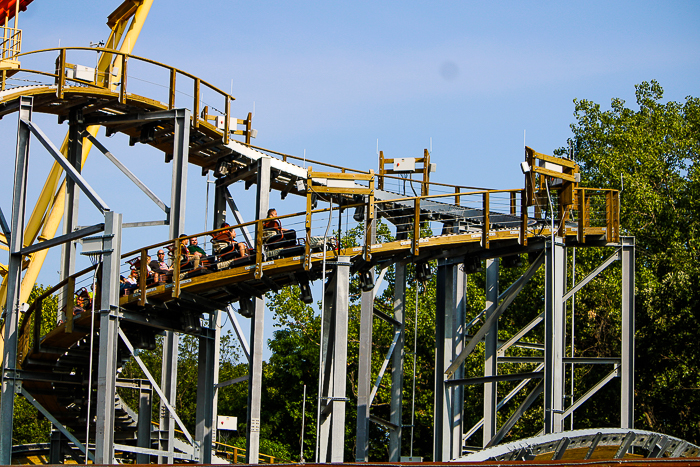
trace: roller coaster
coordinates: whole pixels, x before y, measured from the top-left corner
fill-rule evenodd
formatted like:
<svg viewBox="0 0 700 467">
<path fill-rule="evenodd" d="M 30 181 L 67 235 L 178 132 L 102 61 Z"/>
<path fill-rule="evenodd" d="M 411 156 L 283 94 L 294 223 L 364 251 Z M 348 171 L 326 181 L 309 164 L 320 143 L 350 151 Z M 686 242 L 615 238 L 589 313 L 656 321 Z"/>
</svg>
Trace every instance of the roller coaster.
<svg viewBox="0 0 700 467">
<path fill-rule="evenodd" d="M 429 263 L 437 261 L 437 296 L 434 461 L 456 460 L 483 447 L 497 446 L 540 395 L 544 396 L 544 434 L 561 440 L 565 419 L 613 378 L 621 378 L 621 430 L 634 434 L 634 239 L 620 236 L 618 191 L 580 186 L 579 167 L 571 159 L 549 156 L 525 147 L 524 187 L 510 190 L 478 190 L 430 181 L 433 166 L 427 149 L 421 158 L 386 158 L 380 153 L 378 171 L 363 171 L 300 158 L 253 145 L 252 114 L 241 120 L 231 115 L 232 96 L 191 73 L 130 53 L 152 2 L 126 0 L 108 18 L 112 33 L 105 47 L 60 47 L 21 54 L 6 20 L 3 52 L 0 118 L 19 115 L 11 222 L 0 212 L 9 265 L 2 267 L 3 283 L 0 296 L 5 302 L 0 463 L 11 463 L 13 394 L 21 394 L 52 422 L 51 463 L 63 462 L 63 455 L 95 462 L 212 462 L 214 395 L 217 387 L 219 323 L 221 312 L 251 318 L 248 386 L 247 463 L 259 462 L 260 404 L 265 293 L 298 284 L 302 301 L 312 303 L 310 283 L 322 280 L 324 293 L 317 463 L 344 461 L 349 276 L 358 275 L 362 288 L 356 461 L 368 461 L 368 423 L 380 423 L 390 434 L 389 461 L 401 461 L 406 266 L 412 262 L 423 277 L 433 274 Z M 566 301 L 614 261 L 622 261 L 622 354 L 605 358 L 565 357 Z M 164 212 L 166 220 L 125 224 L 80 172 L 91 146 L 98 149 Z M 97 128 L 161 150 L 172 169 L 170 206 L 161 200 L 97 139 Z M 199 367 L 196 433 L 190 434 L 173 408 L 177 386 L 177 336 L 182 332 L 199 338 Z M 545 310 L 508 342 L 498 341 L 498 320 L 539 268 L 546 268 Z M 216 177 L 212 231 L 183 235 L 187 176 L 190 165 Z M 56 161 L 32 216 L 25 217 L 29 139 L 35 139 Z M 588 276 L 566 289 L 566 249 L 576 247 L 615 247 L 613 255 Z M 496 364 L 518 358 L 506 355 L 527 333 L 543 322 L 546 335 L 530 373 L 499 374 Z M 612 372 L 565 408 L 564 404 L 565 364 L 609 364 Z M 376 383 L 371 382 L 372 317 L 386 320 L 394 329 L 393 342 Z M 61 281 L 25 306 L 48 248 L 62 246 Z M 466 322 L 464 289 L 466 277 L 486 262 L 486 307 L 479 317 Z M 169 239 L 121 253 L 122 228 L 169 225 Z M 484 384 L 484 418 L 470 430 L 461 425 L 465 384 Z M 698 456 L 696 446 L 651 436 L 643 444 L 655 456 Z M 305 211 L 271 218 L 268 212 L 271 190 L 305 199 Z M 370 414 L 378 383 L 390 365 L 392 395 L 389 421 Z M 52 114 L 70 127 L 64 145 L 56 146 L 33 119 L 35 113 Z M 498 288 L 498 263 L 511 264 L 527 254 L 531 262 L 523 276 L 501 294 Z M 390 265 L 395 268 L 393 317 L 375 308 L 373 300 Z M 256 187 L 256 220 L 244 221 L 230 190 L 231 186 Z M 161 382 L 156 381 L 138 356 L 138 349 L 155 349 L 157 335 L 164 335 Z M 479 342 L 485 341 L 485 373 L 479 381 L 464 379 L 464 362 Z M 77 225 L 78 190 L 99 210 L 105 221 L 86 227 Z M 529 393 L 511 418 L 498 428 L 495 413 L 521 390 Z M 141 95 L 133 75 L 162 76 L 162 94 Z M 133 358 L 148 378 L 134 381 L 118 377 L 119 367 Z M 238 231 L 244 253 L 217 245 L 215 239 Z M 135 411 L 117 393 L 118 386 L 138 391 L 141 403 Z M 167 271 L 158 272 L 148 265 L 158 249 L 168 253 Z M 617 458 L 627 454 L 635 434 L 615 437 Z M 333 235 L 355 229 L 362 232 L 359 244 L 347 245 Z M 498 381 L 521 381 L 515 391 L 498 400 Z M 194 237 L 207 239 L 203 254 L 192 254 L 185 244 Z M 159 427 L 151 426 L 152 395 L 161 399 Z M 48 320 L 42 310 L 47 300 L 58 303 L 58 319 Z M 375 230 L 380 219 L 390 230 L 392 241 L 379 241 Z M 95 264 L 76 273 L 77 248 Z M 493 459 L 527 458 L 527 451 L 519 448 Z M 549 440 L 547 452 L 560 457 L 567 447 Z M 476 449 L 469 439 L 481 429 L 484 444 Z M 22 74 L 41 84 L 21 85 Z M 406 182 L 421 189 L 407 197 Z M 54 236 L 62 218 L 64 234 Z M 229 210 L 236 221 L 224 225 Z M 16 13 L 29 2 L 15 2 Z M 125 287 L 124 275 L 135 278 Z M 18 63 L 38 64 L 31 70 Z M 185 439 L 174 437 L 177 426 Z"/>
</svg>

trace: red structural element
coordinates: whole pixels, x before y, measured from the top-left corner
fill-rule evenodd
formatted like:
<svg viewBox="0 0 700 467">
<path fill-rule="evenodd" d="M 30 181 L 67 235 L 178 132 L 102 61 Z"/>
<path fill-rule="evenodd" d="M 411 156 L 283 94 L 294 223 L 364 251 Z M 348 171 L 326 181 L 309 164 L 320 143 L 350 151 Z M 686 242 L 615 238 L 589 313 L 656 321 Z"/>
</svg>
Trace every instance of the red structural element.
<svg viewBox="0 0 700 467">
<path fill-rule="evenodd" d="M 6 17 L 11 20 L 15 15 L 16 9 L 16 3 L 19 1 L 19 11 L 26 11 L 27 7 L 33 0 L 0 0 L 0 18 L 3 23 Z"/>
</svg>

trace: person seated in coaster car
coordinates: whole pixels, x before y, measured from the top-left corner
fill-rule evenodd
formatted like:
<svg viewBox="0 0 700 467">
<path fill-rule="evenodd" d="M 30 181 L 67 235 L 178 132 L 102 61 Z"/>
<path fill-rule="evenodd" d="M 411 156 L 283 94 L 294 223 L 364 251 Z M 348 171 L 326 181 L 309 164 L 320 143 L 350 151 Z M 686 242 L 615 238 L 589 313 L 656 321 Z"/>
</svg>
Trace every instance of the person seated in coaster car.
<svg viewBox="0 0 700 467">
<path fill-rule="evenodd" d="M 93 296 L 93 292 L 88 290 L 86 287 L 83 287 L 76 292 L 75 293 L 75 301 L 74 314 L 78 314 L 83 312 L 86 310 L 91 310 Z"/>
<path fill-rule="evenodd" d="M 120 284 L 120 295 L 130 295 L 134 290 L 138 288 L 139 276 L 139 271 L 136 269 L 131 269 L 130 275 Z"/>
<path fill-rule="evenodd" d="M 180 271 L 181 273 L 192 269 L 198 267 L 199 263 L 199 257 L 190 254 L 188 247 L 188 241 L 185 234 L 181 234 L 178 239 L 179 240 L 172 245 L 167 246 L 166 248 L 170 257 L 175 258 L 175 248 L 180 248 Z"/>
<path fill-rule="evenodd" d="M 278 248 L 282 248 L 296 245 L 296 232 L 291 229 L 286 229 L 282 228 L 280 220 L 276 219 L 278 215 L 275 207 L 268 210 L 267 216 L 269 219 L 263 222 L 263 242 L 266 244 L 279 243 L 279 245 L 274 245 Z"/>
<path fill-rule="evenodd" d="M 201 261 L 204 256 L 205 258 L 206 252 L 198 244 L 198 237 L 193 237 L 189 239 L 189 245 L 187 248 L 189 255 L 193 256 L 195 260 L 195 267 L 197 267 Z"/>
<path fill-rule="evenodd" d="M 158 283 L 164 282 L 167 280 L 171 280 L 173 271 L 171 267 L 167 263 L 165 259 L 165 253 L 163 249 L 159 249 L 157 252 L 157 259 L 155 259 L 149 263 L 149 267 L 155 273 L 154 281 Z"/>
<path fill-rule="evenodd" d="M 248 248 L 245 242 L 236 242 L 235 240 L 236 234 L 232 227 L 220 232 L 212 234 L 212 240 L 213 250 L 216 255 L 220 256 L 220 259 L 230 259 L 234 257 L 243 257 L 248 255 Z M 223 222 L 220 227 L 221 228 L 231 227 L 228 223 Z"/>
</svg>

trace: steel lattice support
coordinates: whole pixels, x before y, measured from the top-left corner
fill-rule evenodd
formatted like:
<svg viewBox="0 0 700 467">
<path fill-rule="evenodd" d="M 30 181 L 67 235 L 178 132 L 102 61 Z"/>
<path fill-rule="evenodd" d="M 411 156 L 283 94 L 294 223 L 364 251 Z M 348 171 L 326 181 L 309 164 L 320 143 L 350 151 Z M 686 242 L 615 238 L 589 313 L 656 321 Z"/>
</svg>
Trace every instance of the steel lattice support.
<svg viewBox="0 0 700 467">
<path fill-rule="evenodd" d="M 219 311 L 214 311 L 209 316 L 210 326 L 202 330 L 202 334 L 199 338 L 198 372 L 197 387 L 196 422 L 195 440 L 199 443 L 200 451 L 199 459 L 201 463 L 208 464 L 212 462 L 213 423 L 215 395 L 215 365 L 219 363 L 215 356 L 219 349 L 214 346 L 218 343 L 216 324 Z"/>
<path fill-rule="evenodd" d="M 118 317 L 119 311 L 119 268 L 121 253 L 121 241 L 122 215 L 108 211 L 105 215 L 105 234 L 103 242 L 100 319 L 99 358 L 98 362 L 96 427 L 95 454 L 96 463 L 103 464 L 114 464 L 114 396 L 116 392 L 117 346 L 119 327 Z"/>
<path fill-rule="evenodd" d="M 389 462 L 400 462 L 401 455 L 402 423 L 402 395 L 404 371 L 405 341 L 405 323 L 406 311 L 405 307 L 406 297 L 406 262 L 397 262 L 395 266 L 394 299 L 394 319 L 400 323 L 398 340 L 392 356 L 391 383 L 390 421 L 394 426 L 389 435 Z"/>
<path fill-rule="evenodd" d="M 350 258 L 345 256 L 341 256 L 337 258 L 336 269 L 328 284 L 324 284 L 325 306 L 323 311 L 324 331 L 321 340 L 323 355 L 321 366 L 323 373 L 320 398 L 321 402 L 321 415 L 319 447 L 319 463 L 343 463 L 343 456 L 345 436 L 345 420 L 347 352 L 348 309 Z"/>
<path fill-rule="evenodd" d="M 173 111 L 174 131 L 172 162 L 171 204 L 169 214 L 169 232 L 170 238 L 176 238 L 184 232 L 186 191 L 187 183 L 187 172 L 189 153 L 190 111 L 186 109 L 177 109 Z M 163 350 L 161 380 L 161 387 L 169 401 L 174 401 L 177 393 L 177 357 L 179 336 L 175 332 L 167 331 L 163 340 Z M 174 434 L 175 424 L 165 404 L 161 400 L 160 409 L 160 426 L 159 449 L 169 452 L 167 456 L 159 456 L 159 463 L 172 463 L 174 459 Z"/>
<path fill-rule="evenodd" d="M 497 430 L 497 382 L 488 382 L 484 384 L 484 411 L 483 438 L 482 442 L 484 447 L 488 445 Z M 488 259 L 486 262 L 486 275 L 485 308 L 484 318 L 487 319 L 494 313 L 498 305 L 499 287 L 499 258 L 494 259 Z M 484 337 L 485 343 L 484 366 L 484 377 L 497 376 L 498 327 L 498 321 L 494 322 Z"/>
<path fill-rule="evenodd" d="M 2 376 L 2 393 L 0 429 L 4 435 L 0 437 L 0 464 L 11 465 L 13 421 L 14 407 L 14 397 L 19 383 L 16 370 L 19 309 L 19 299 L 21 279 L 22 256 L 21 252 L 25 221 L 27 177 L 28 171 L 30 131 L 24 121 L 31 121 L 33 101 L 31 97 L 21 97 L 18 115 L 18 127 L 17 144 L 14 179 L 13 203 L 10 227 L 11 232 L 10 243 L 10 255 L 6 280 L 8 284 L 7 292 L 5 328 Z"/>
<path fill-rule="evenodd" d="M 250 464 L 257 464 L 259 460 L 259 448 L 262 378 L 262 367 L 264 340 L 264 320 L 265 306 L 264 299 L 254 297 L 254 311 L 251 319 L 250 342 L 249 378 L 247 428 L 247 441 L 246 462 Z M 257 220 L 266 218 L 269 205 L 270 177 L 270 157 L 263 157 L 258 161 L 257 184 Z M 261 237 L 262 233 L 257 230 L 262 227 L 259 222 L 256 227 L 256 239 Z"/>
<path fill-rule="evenodd" d="M 546 249 L 545 270 L 545 314 L 544 373 L 544 433 L 557 433 L 563 431 L 563 418 L 564 368 L 563 360 L 565 347 L 566 319 L 563 303 L 564 290 L 566 277 L 566 249 L 561 238 L 555 237 L 554 244 L 549 242 Z"/>
<path fill-rule="evenodd" d="M 634 337 L 635 327 L 635 237 L 622 237 L 622 342 L 621 408 L 621 428 L 634 429 L 634 382 L 635 360 L 634 356 L 635 342 Z"/>
<path fill-rule="evenodd" d="M 362 291 L 361 302 L 361 313 L 360 320 L 358 368 L 358 399 L 357 406 L 356 451 L 355 462 L 367 462 L 369 453 L 369 438 L 371 379 L 372 337 L 374 309 L 374 291 Z M 372 220 L 371 229 L 371 241 L 376 242 L 376 224 Z M 374 283 L 374 269 L 369 269 L 369 277 Z"/>
<path fill-rule="evenodd" d="M 466 274 L 462 265 L 453 263 L 447 260 L 439 260 L 437 276 L 436 335 L 434 428 L 434 441 L 433 458 L 437 463 L 451 460 L 461 455 L 462 435 L 462 415 L 464 400 L 462 387 L 447 385 L 444 376 L 448 367 L 463 350 L 464 344 L 465 315 L 466 311 L 464 298 L 466 279 Z M 464 378 L 464 367 L 461 363 L 454 373 L 455 378 Z"/>
<path fill-rule="evenodd" d="M 83 139 L 82 110 L 78 107 L 70 109 L 67 160 L 80 174 L 82 167 Z M 67 177 L 65 181 L 65 202 L 63 224 L 63 235 L 71 234 L 78 226 L 79 198 L 79 190 L 72 178 Z M 76 242 L 67 242 L 62 245 L 61 250 L 60 279 L 64 280 L 75 273 L 76 247 Z M 65 285 L 62 292 L 62 302 L 67 304 L 72 303 L 73 288 L 70 283 Z M 58 320 L 65 320 L 67 316 L 59 316 Z"/>
</svg>

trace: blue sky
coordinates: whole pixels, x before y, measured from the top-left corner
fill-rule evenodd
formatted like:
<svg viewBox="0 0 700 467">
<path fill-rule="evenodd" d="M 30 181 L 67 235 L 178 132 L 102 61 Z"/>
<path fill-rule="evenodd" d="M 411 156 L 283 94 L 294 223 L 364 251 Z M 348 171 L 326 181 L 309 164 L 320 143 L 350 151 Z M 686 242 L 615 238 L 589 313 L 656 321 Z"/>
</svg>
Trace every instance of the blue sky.
<svg viewBox="0 0 700 467">
<path fill-rule="evenodd" d="M 634 84 L 657 78 L 669 100 L 682 100 L 689 95 L 697 96 L 700 67 L 700 3 L 691 1 L 481 2 L 466 1 L 418 2 L 270 2 L 156 0 L 133 53 L 184 69 L 235 95 L 233 110 L 241 119 L 255 107 L 254 127 L 259 131 L 255 144 L 283 152 L 361 169 L 377 169 L 377 141 L 387 157 L 419 157 L 432 142 L 432 161 L 438 163 L 434 181 L 492 188 L 519 188 L 524 183 L 518 165 L 523 157 L 523 140 L 539 152 L 549 153 L 566 143 L 573 117 L 573 98 L 590 99 L 606 107 L 614 96 L 634 104 Z M 106 17 L 120 2 L 85 0 L 36 0 L 20 17 L 25 51 L 61 45 L 84 46 L 107 38 Z M 147 199 L 121 183 L 124 179 L 93 154 L 86 173 L 115 210 L 125 212 L 125 221 L 163 218 Z M 170 167 L 163 164 L 162 154 L 144 147 L 129 148 L 118 136 L 102 140 L 167 202 Z M 204 230 L 206 182 L 194 168 L 189 174 L 187 228 L 191 232 Z M 16 118 L 11 116 L 0 122 L 7 168 L 13 167 Z M 167 228 L 126 233 L 125 250 L 166 238 Z M 0 174 L 0 206 L 8 217 L 11 206 L 11 169 Z M 59 143 L 66 130 L 51 117 L 42 119 L 41 126 Z M 57 265 L 48 263 L 40 279 L 44 283 L 55 282 Z M 83 198 L 81 223 L 98 220 Z M 282 212 L 294 210 L 293 204 L 272 199 Z M 42 162 L 36 162 L 33 170 L 41 183 Z M 48 162 L 35 143 L 36 160 Z M 250 204 L 250 198 L 240 194 L 244 211 Z"/>
</svg>

